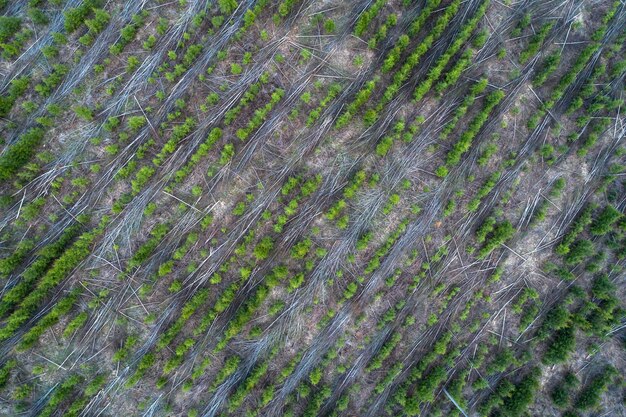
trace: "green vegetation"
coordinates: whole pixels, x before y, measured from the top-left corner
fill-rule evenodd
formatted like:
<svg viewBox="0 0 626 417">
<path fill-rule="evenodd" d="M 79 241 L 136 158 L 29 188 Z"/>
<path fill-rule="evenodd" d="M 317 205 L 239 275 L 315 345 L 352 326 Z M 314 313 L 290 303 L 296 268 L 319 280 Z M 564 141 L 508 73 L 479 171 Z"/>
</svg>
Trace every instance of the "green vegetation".
<svg viewBox="0 0 626 417">
<path fill-rule="evenodd" d="M 446 156 L 446 169 L 458 164 L 462 155 L 469 150 L 473 140 L 480 130 L 483 125 L 487 120 L 494 107 L 505 97 L 505 92 L 498 90 L 489 94 L 485 99 L 484 105 L 481 111 L 472 119 L 467 128 L 460 136 L 458 141 L 453 146 Z"/>
<path fill-rule="evenodd" d="M 548 35 L 554 26 L 554 22 L 549 22 L 542 25 L 530 39 L 525 49 L 520 53 L 519 58 L 520 63 L 524 64 L 530 60 L 530 58 L 536 54 L 542 46 L 545 39 Z"/>
<path fill-rule="evenodd" d="M 130 270 L 139 266 L 146 261 L 153 252 L 169 230 L 168 225 L 162 224 L 158 224 L 150 233 L 150 238 L 136 250 L 132 258 L 128 261 L 127 270 Z"/>
<path fill-rule="evenodd" d="M 80 288 L 72 291 L 69 295 L 60 300 L 47 314 L 38 321 L 37 325 L 31 328 L 22 338 L 18 346 L 18 350 L 25 350 L 31 348 L 39 339 L 45 330 L 58 322 L 61 316 L 67 314 L 76 302 L 81 292 Z"/>
<path fill-rule="evenodd" d="M 196 2 L 186 0 L 149 2 L 36 0 L 0 2 L 0 52 L 4 79 L 0 88 L 0 309 L 0 414 L 66 416 L 115 413 L 127 415 L 358 416 L 503 416 L 612 414 L 622 404 L 623 270 L 626 257 L 626 221 L 623 198 L 626 149 L 621 141 L 625 37 L 623 1 L 607 0 L 554 7 L 534 2 L 372 0 L 364 2 L 280 0 Z"/>
<path fill-rule="evenodd" d="M 556 331 L 552 339 L 549 343 L 547 350 L 544 355 L 543 360 L 545 364 L 550 365 L 565 362 L 568 358 L 569 354 L 574 351 L 576 346 L 575 331 L 573 327 L 567 326 Z"/>
<path fill-rule="evenodd" d="M 42 128 L 32 128 L 18 138 L 16 142 L 7 148 L 6 152 L 0 155 L 0 179 L 5 181 L 9 179 L 25 164 L 32 158 L 35 153 L 36 148 L 39 146 L 43 139 L 46 131 Z"/>
<path fill-rule="evenodd" d="M 574 408 L 581 410 L 586 410 L 597 406 L 600 399 L 600 395 L 606 390 L 608 385 L 616 375 L 616 370 L 611 366 L 607 366 L 594 378 L 590 382 L 585 385 L 577 397 L 574 403 Z"/>
<path fill-rule="evenodd" d="M 31 265 L 22 272 L 22 280 L 4 293 L 0 301 L 0 316 L 4 316 L 11 308 L 21 302 L 29 293 L 38 280 L 42 277 L 54 261 L 61 256 L 71 242 L 78 234 L 80 230 L 80 226 L 74 225 L 67 228 L 59 238 L 54 242 L 39 249 L 37 253 L 38 257 Z M 14 255 L 25 253 L 27 248 L 32 248 L 31 243 L 25 242 Z M 12 259 L 8 258 L 4 261 Z"/>
<path fill-rule="evenodd" d="M 507 221 L 501 223 L 497 223 L 493 225 L 488 233 L 486 233 L 483 247 L 479 250 L 479 255 L 481 258 L 485 257 L 490 253 L 497 247 L 503 244 L 513 236 L 515 232 L 515 228 Z"/>
<path fill-rule="evenodd" d="M 26 76 L 22 76 L 11 81 L 8 91 L 8 94 L 0 96 L 0 117 L 6 117 L 9 113 L 14 104 L 26 91 L 29 85 L 30 81 L 30 77 Z M 0 27 L 3 25 L 0 23 Z"/>
<path fill-rule="evenodd" d="M 447 65 L 450 60 L 464 45 L 470 37 L 474 29 L 486 11 L 491 1 L 487 0 L 483 2 L 474 15 L 461 29 L 457 35 L 454 42 L 438 60 L 434 67 L 430 69 L 427 78 L 419 84 L 414 93 L 414 100 L 418 101 L 423 98 L 427 91 L 429 91 L 436 80 L 440 78 L 443 70 Z M 495 95 L 487 97 L 487 108 L 491 105 L 491 101 L 497 101 L 494 105 L 504 97 L 503 91 L 492 93 Z M 461 75 L 457 73 L 460 68 L 453 68 L 446 77 L 449 77 L 450 84 Z M 503 94 L 500 98 L 498 94 Z"/>
<path fill-rule="evenodd" d="M 359 37 L 363 35 L 367 29 L 370 23 L 378 14 L 382 8 L 387 2 L 387 0 L 376 0 L 373 4 L 360 15 L 355 25 L 354 34 Z"/>
<path fill-rule="evenodd" d="M 611 205 L 607 205 L 598 215 L 590 225 L 590 230 L 592 234 L 598 236 L 607 234 L 611 229 L 613 224 L 617 222 L 623 215 Z"/>
<path fill-rule="evenodd" d="M 540 69 L 535 75 L 532 81 L 535 86 L 539 86 L 545 83 L 548 77 L 558 66 L 560 62 L 561 56 L 560 51 L 556 51 L 546 57 L 543 61 Z"/>
<path fill-rule="evenodd" d="M 65 20 L 64 21 L 65 30 L 70 34 L 74 32 L 87 21 L 86 17 L 91 14 L 93 10 L 102 5 L 102 2 L 99 0 L 86 0 L 79 6 L 75 8 L 71 8 L 67 9 L 64 13 Z"/>
<path fill-rule="evenodd" d="M 561 255 L 566 255 L 570 251 L 570 247 L 574 242 L 579 234 L 584 230 L 586 226 L 590 224 L 592 220 L 593 207 L 587 206 L 582 210 L 580 214 L 572 223 L 569 229 L 562 238 L 561 243 L 557 247 L 555 251 Z"/>
</svg>

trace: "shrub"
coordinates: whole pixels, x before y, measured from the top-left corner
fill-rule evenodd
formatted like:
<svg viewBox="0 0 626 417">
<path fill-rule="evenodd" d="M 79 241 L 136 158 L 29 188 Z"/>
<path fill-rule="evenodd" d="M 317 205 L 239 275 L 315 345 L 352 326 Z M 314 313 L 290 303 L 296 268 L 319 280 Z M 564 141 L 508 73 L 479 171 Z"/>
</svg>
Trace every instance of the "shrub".
<svg viewBox="0 0 626 417">
<path fill-rule="evenodd" d="M 76 317 L 69 322 L 63 333 L 63 337 L 67 338 L 73 334 L 77 330 L 84 325 L 88 317 L 88 313 L 84 311 L 79 313 Z"/>
<path fill-rule="evenodd" d="M 511 350 L 506 348 L 500 351 L 495 357 L 492 362 L 487 365 L 486 370 L 488 376 L 497 372 L 502 372 L 514 363 L 515 359 Z"/>
<path fill-rule="evenodd" d="M 570 250 L 570 245 L 574 242 L 576 238 L 592 220 L 593 206 L 586 206 L 582 211 L 578 218 L 574 221 L 569 229 L 565 234 L 562 239 L 561 243 L 557 246 L 555 250 L 557 254 L 562 255 L 566 255 Z"/>
<path fill-rule="evenodd" d="M 350 282 L 352 283 L 349 283 L 344 291 L 343 295 L 345 299 L 349 299 L 353 297 L 355 295 L 358 288 L 357 284 L 354 282 Z"/>
<path fill-rule="evenodd" d="M 567 408 L 569 401 L 569 393 L 567 389 L 562 385 L 555 386 L 550 395 L 554 404 L 559 408 Z"/>
<path fill-rule="evenodd" d="M 299 288 L 304 282 L 305 278 L 303 273 L 299 273 L 293 276 L 289 281 L 289 283 L 288 292 L 292 292 Z"/>
<path fill-rule="evenodd" d="M 253 10 L 249 9 L 247 9 L 244 15 L 244 24 L 241 30 L 243 32 L 253 25 L 256 19 L 256 15 Z"/>
<path fill-rule="evenodd" d="M 221 152 L 219 163 L 220 165 L 224 165 L 230 161 L 234 155 L 235 152 L 233 144 L 228 143 L 226 144 L 225 144 Z"/>
<path fill-rule="evenodd" d="M 224 14 L 230 14 L 236 9 L 238 4 L 236 0 L 218 0 L 218 5 L 221 13 Z"/>
<path fill-rule="evenodd" d="M 173 270 L 174 262 L 171 260 L 163 263 L 159 265 L 158 271 L 157 273 L 158 277 L 163 277 L 170 273 Z"/>
<path fill-rule="evenodd" d="M 326 19 L 324 23 L 324 28 L 327 33 L 333 33 L 335 30 L 335 24 L 334 20 L 330 19 Z"/>
<path fill-rule="evenodd" d="M 213 92 L 206 96 L 206 103 L 209 105 L 214 105 L 218 103 L 219 101 L 219 94 L 215 92 Z"/>
<path fill-rule="evenodd" d="M 9 88 L 8 94 L 0 97 L 0 117 L 3 117 L 7 115 L 13 106 L 16 100 L 22 96 L 26 91 L 30 82 L 30 77 L 26 76 L 22 76 L 24 77 L 17 78 L 11 81 Z"/>
<path fill-rule="evenodd" d="M 38 321 L 36 325 L 29 329 L 22 337 L 17 347 L 20 352 L 33 346 L 37 342 L 44 331 L 58 322 L 61 317 L 69 312 L 76 302 L 80 294 L 81 288 L 73 290 L 69 295 L 58 301 L 50 311 Z"/>
<path fill-rule="evenodd" d="M 547 349 L 542 360 L 543 363 L 547 365 L 552 365 L 565 362 L 569 358 L 570 353 L 574 351 L 576 346 L 575 334 L 575 330 L 573 326 L 567 326 L 556 331 L 551 341 L 548 345 Z"/>
<path fill-rule="evenodd" d="M 64 24 L 66 32 L 71 33 L 75 32 L 85 21 L 87 16 L 92 10 L 92 9 L 97 7 L 101 4 L 101 0 L 86 0 L 79 6 L 75 8 L 71 8 L 67 9 L 64 13 L 65 21 L 64 19 Z"/>
<path fill-rule="evenodd" d="M 123 43 L 127 44 L 133 41 L 136 35 L 137 31 L 137 26 L 133 24 L 128 24 L 121 29 L 120 33 L 121 39 Z M 154 36 L 155 35 L 151 35 L 150 40 L 146 41 L 154 45 L 156 40 Z M 151 45 L 150 47 L 144 49 L 151 49 Z"/>
<path fill-rule="evenodd" d="M 4 43 L 8 41 L 16 33 L 20 30 L 22 21 L 20 18 L 12 16 L 0 16 L 0 43 Z"/>
<path fill-rule="evenodd" d="M 533 85 L 540 86 L 546 81 L 548 77 L 558 66 L 561 58 L 561 53 L 559 49 L 546 57 L 543 62 L 539 71 L 537 72 L 532 80 Z"/>
<path fill-rule="evenodd" d="M 15 359 L 11 359 L 6 361 L 0 369 L 0 388 L 4 388 L 8 382 L 10 378 L 11 374 L 11 372 L 16 366 L 17 368 L 18 363 Z"/>
<path fill-rule="evenodd" d="M 544 40 L 554 25 L 554 22 L 550 22 L 543 25 L 531 38 L 528 44 L 524 50 L 520 54 L 519 59 L 520 63 L 524 64 L 540 49 L 543 44 Z"/>
<path fill-rule="evenodd" d="M 146 118 L 143 116 L 129 116 L 127 120 L 127 125 L 129 129 L 133 132 L 136 132 L 146 124 L 147 122 Z"/>
<path fill-rule="evenodd" d="M 368 101 L 376 85 L 380 78 L 375 78 L 375 79 L 368 81 L 357 93 L 354 100 L 348 105 L 346 111 L 337 119 L 335 124 L 335 128 L 340 128 L 348 124 L 353 117 L 360 108 Z"/>
<path fill-rule="evenodd" d="M 139 247 L 127 264 L 127 270 L 140 266 L 144 262 L 150 257 L 158 245 L 165 236 L 169 230 L 169 226 L 165 224 L 159 224 L 153 228 L 150 233 L 150 237 L 144 244 Z"/>
<path fill-rule="evenodd" d="M 189 46 L 183 57 L 183 65 L 186 67 L 190 67 L 202 51 L 203 47 L 201 44 L 194 44 Z"/>
<path fill-rule="evenodd" d="M 593 256 L 594 252 L 594 248 L 593 243 L 589 240 L 583 239 L 575 242 L 571 247 L 568 253 L 564 257 L 565 263 L 569 265 L 575 265 L 580 263 L 588 257 Z"/>
<path fill-rule="evenodd" d="M 389 357 L 395 348 L 402 338 L 402 334 L 399 332 L 394 332 L 390 339 L 386 342 L 384 344 L 381 349 L 371 361 L 366 370 L 369 372 L 381 368 L 383 361 Z"/>
<path fill-rule="evenodd" d="M 301 241 L 295 245 L 292 249 L 291 254 L 294 259 L 303 259 L 309 252 L 312 243 L 310 239 L 309 240 L 308 238 Z"/>
<path fill-rule="evenodd" d="M 85 25 L 88 27 L 89 31 L 92 35 L 96 35 L 102 32 L 108 23 L 110 19 L 109 13 L 104 10 L 100 9 L 93 9 L 94 17 L 93 19 L 88 19 L 84 21 Z"/>
<path fill-rule="evenodd" d="M 356 22 L 354 30 L 354 34 L 358 37 L 362 36 L 364 34 L 370 23 L 378 14 L 387 1 L 385 0 L 376 0 L 367 10 L 363 11 Z"/>
<path fill-rule="evenodd" d="M 490 35 L 488 31 L 486 30 L 480 30 L 476 35 L 472 41 L 472 46 L 476 48 L 481 48 L 486 42 Z"/>
<path fill-rule="evenodd" d="M 443 165 L 437 168 L 435 172 L 436 175 L 441 178 L 445 178 L 448 174 L 449 172 L 447 167 Z"/>
<path fill-rule="evenodd" d="M 41 50 L 44 56 L 48 59 L 56 58 L 58 56 L 59 52 L 59 48 L 53 45 L 48 45 L 43 47 L 42 46 Z"/>
<path fill-rule="evenodd" d="M 382 72 L 386 73 L 390 71 L 394 68 L 400 57 L 403 50 L 409 45 L 410 39 L 406 34 L 402 34 L 398 39 L 394 47 L 388 54 L 385 59 L 381 68 Z"/>
<path fill-rule="evenodd" d="M 136 56 L 132 55 L 128 57 L 126 71 L 128 72 L 132 72 L 137 68 L 139 67 L 140 63 L 139 59 Z"/>
<path fill-rule="evenodd" d="M 311 99 L 311 94 L 310 92 L 306 92 L 302 94 L 300 98 L 304 103 L 309 104 L 309 103 Z"/>
<path fill-rule="evenodd" d="M 508 398 L 514 390 L 515 386 L 507 379 L 502 379 L 498 384 L 495 389 L 477 408 L 478 412 L 483 416 L 487 416 L 491 414 L 491 410 L 502 405 L 505 398 Z"/>
<path fill-rule="evenodd" d="M 182 290 L 182 282 L 178 280 L 173 280 L 168 289 L 169 292 L 172 293 L 176 293 Z"/>
<path fill-rule="evenodd" d="M 422 402 L 432 402 L 434 399 L 435 389 L 444 381 L 447 376 L 446 368 L 440 364 L 434 368 L 422 379 L 417 383 L 415 391 L 416 398 L 411 398 Z M 407 415 L 417 415 L 410 412 L 407 412 Z M 418 411 L 419 407 L 417 407 Z"/>
<path fill-rule="evenodd" d="M 86 106 L 78 106 L 74 108 L 76 115 L 84 120 L 89 121 L 93 120 L 93 113 L 91 109 Z"/>
<path fill-rule="evenodd" d="M 271 251 L 273 249 L 274 243 L 271 237 L 265 236 L 255 247 L 253 253 L 258 262 L 259 261 L 264 260 L 268 258 Z"/>
<path fill-rule="evenodd" d="M 11 179 L 18 170 L 31 159 L 44 136 L 45 131 L 41 128 L 31 128 L 18 139 L 13 145 L 9 146 L 5 152 L 0 157 L 0 180 L 6 180 Z"/>
<path fill-rule="evenodd" d="M 446 156 L 446 166 L 452 166 L 458 164 L 462 155 L 469 150 L 473 140 L 487 120 L 494 107 L 504 98 L 505 94 L 502 90 L 496 90 L 488 95 L 485 99 L 484 105 L 480 112 L 471 120 L 467 128 L 461 135 L 458 141 L 453 146 Z"/>
<path fill-rule="evenodd" d="M 356 249 L 360 251 L 366 249 L 369 243 L 373 236 L 371 232 L 367 232 L 361 236 L 358 240 L 356 244 Z"/>
<path fill-rule="evenodd" d="M 4 258 L 0 259 L 0 277 L 5 277 L 9 275 L 13 270 L 19 266 L 29 252 L 34 246 L 33 240 L 25 239 L 18 243 L 17 247 L 12 254 Z"/>
<path fill-rule="evenodd" d="M 224 365 L 220 370 L 216 376 L 208 392 L 213 392 L 227 377 L 234 373 L 238 366 L 240 362 L 240 358 L 237 356 L 231 356 L 225 361 Z"/>
<path fill-rule="evenodd" d="M 479 251 L 479 256 L 482 258 L 486 257 L 493 250 L 498 246 L 502 244 L 508 240 L 515 234 L 515 229 L 508 220 L 503 222 L 495 225 L 492 231 L 486 237 L 484 246 Z"/>
<path fill-rule="evenodd" d="M 502 407 L 501 407 L 506 416 L 514 417 L 518 417 L 523 415 L 528 407 L 534 400 L 535 393 L 539 387 L 539 381 L 541 374 L 540 368 L 535 367 L 518 383 L 510 394 L 510 396 L 504 399 Z"/>
<path fill-rule="evenodd" d="M 317 367 L 313 369 L 309 375 L 309 379 L 312 385 L 315 386 L 319 383 L 322 377 L 322 369 L 321 367 Z"/>
<path fill-rule="evenodd" d="M 434 67 L 430 69 L 427 78 L 419 84 L 414 93 L 414 100 L 419 101 L 430 89 L 433 84 L 439 77 L 448 63 L 465 44 L 471 36 L 474 29 L 486 11 L 490 1 L 484 1 L 474 15 L 463 26 L 453 42 L 446 51 L 437 61 Z M 438 38 L 458 8 L 457 3 L 453 2 L 445 11 L 443 17 L 446 17 L 446 20 L 437 22 L 434 30 L 436 33 L 436 38 Z M 441 29 L 437 28 L 441 25 Z"/>
<path fill-rule="evenodd" d="M 142 47 L 147 50 L 151 50 L 156 44 L 156 38 L 154 35 L 150 35 L 143 43 Z"/>
<path fill-rule="evenodd" d="M 156 171 L 154 167 L 150 166 L 144 166 L 136 173 L 135 178 L 131 182 L 132 189 L 135 194 L 139 193 L 143 187 L 149 180 Z"/>
<path fill-rule="evenodd" d="M 48 97 L 51 93 L 54 88 L 59 85 L 62 80 L 64 75 L 69 71 L 69 67 L 67 65 L 59 64 L 53 64 L 53 71 L 46 77 L 42 79 L 41 83 L 35 86 L 35 91 L 44 97 Z"/>
<path fill-rule="evenodd" d="M 377 145 L 376 148 L 376 154 L 380 157 L 384 157 L 392 147 L 394 139 L 394 137 L 390 135 L 385 135 L 380 141 Z"/>
<path fill-rule="evenodd" d="M 611 205 L 607 205 L 597 217 L 590 225 L 590 230 L 592 234 L 597 236 L 606 234 L 610 231 L 613 224 L 619 220 L 623 216 L 620 212 Z"/>
<path fill-rule="evenodd" d="M 397 205 L 400 201 L 400 197 L 398 194 L 394 193 L 389 198 L 386 205 L 383 208 L 383 213 L 384 215 L 388 215 L 392 210 L 395 205 Z"/>
<path fill-rule="evenodd" d="M 596 407 L 599 403 L 601 394 L 606 391 L 609 385 L 617 373 L 617 371 L 612 366 L 607 365 L 604 370 L 582 389 L 574 403 L 574 408 L 581 410 L 587 410 Z"/>
<path fill-rule="evenodd" d="M 284 301 L 280 300 L 276 300 L 270 307 L 269 306 L 268 313 L 271 317 L 275 315 L 284 309 L 285 305 L 286 305 Z"/>
<path fill-rule="evenodd" d="M 69 377 L 54 390 L 45 406 L 38 415 L 40 416 L 47 417 L 51 416 L 58 407 L 72 395 L 76 386 L 84 382 L 84 380 L 82 376 L 75 374 Z"/>
</svg>

